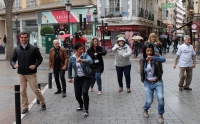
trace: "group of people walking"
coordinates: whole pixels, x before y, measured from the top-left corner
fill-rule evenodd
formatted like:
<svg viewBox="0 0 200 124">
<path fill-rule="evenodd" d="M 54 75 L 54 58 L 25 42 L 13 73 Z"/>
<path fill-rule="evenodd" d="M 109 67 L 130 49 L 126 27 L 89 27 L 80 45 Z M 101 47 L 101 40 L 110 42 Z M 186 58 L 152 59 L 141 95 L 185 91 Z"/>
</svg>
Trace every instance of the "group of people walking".
<svg viewBox="0 0 200 124">
<path fill-rule="evenodd" d="M 68 71 L 68 82 L 74 84 L 75 97 L 79 105 L 76 109 L 78 111 L 84 110 L 84 116 L 88 117 L 89 113 L 89 98 L 88 91 L 92 92 L 94 87 L 95 82 L 97 81 L 98 91 L 98 95 L 102 95 L 102 83 L 101 76 L 104 70 L 104 64 L 103 57 L 108 53 L 105 49 L 99 45 L 99 39 L 95 37 L 90 41 L 90 48 L 84 53 L 84 48 L 82 42 L 77 42 L 73 44 L 74 53 L 70 57 L 67 53 L 65 49 L 59 46 L 59 41 L 54 39 L 53 44 L 53 48 L 51 48 L 49 56 L 49 70 L 53 68 L 53 72 L 57 89 L 56 94 L 62 93 L 62 98 L 66 97 L 66 87 L 65 72 Z M 158 47 L 157 46 L 161 43 L 155 33 L 151 33 L 149 36 L 148 41 L 146 41 L 142 50 L 143 55 L 139 62 L 140 68 L 140 72 L 141 80 L 144 84 L 144 89 L 146 96 L 146 100 L 143 107 L 143 116 L 147 118 L 149 117 L 148 111 L 153 101 L 154 90 L 156 93 L 158 104 L 158 119 L 159 123 L 163 123 L 164 121 L 163 115 L 165 110 L 164 109 L 164 87 L 162 77 L 163 72 L 162 63 L 167 60 L 161 55 Z M 26 91 L 27 85 L 27 81 L 41 104 L 41 110 L 46 110 L 46 105 L 45 100 L 40 90 L 37 85 L 37 67 L 42 63 L 43 59 L 40 52 L 38 48 L 32 45 L 28 42 L 29 38 L 29 34 L 26 32 L 21 32 L 20 35 L 21 45 L 17 46 L 14 50 L 13 55 L 10 61 L 11 66 L 15 69 L 18 68 L 19 80 L 20 85 L 21 89 L 22 101 L 23 108 L 22 114 L 27 113 L 29 109 L 28 106 L 28 99 Z M 116 42 L 112 50 L 115 54 L 115 59 L 114 64 L 116 69 L 116 73 L 119 87 L 118 92 L 123 92 L 123 74 L 125 77 L 127 93 L 131 93 L 131 63 L 130 56 L 132 55 L 132 51 L 130 47 L 126 44 L 126 40 L 122 37 L 119 37 Z M 181 45 L 177 52 L 177 56 L 175 62 L 174 69 L 176 67 L 177 62 L 179 62 L 180 70 L 180 75 L 179 88 L 180 92 L 183 88 L 186 90 L 191 90 L 190 85 L 192 78 L 192 70 L 195 66 L 195 53 L 193 48 L 190 44 L 190 37 L 185 35 L 185 44 Z M 184 74 L 185 70 L 187 72 L 186 83 L 183 87 L 184 79 L 185 79 Z M 74 70 L 74 75 L 72 75 L 72 70 Z"/>
</svg>

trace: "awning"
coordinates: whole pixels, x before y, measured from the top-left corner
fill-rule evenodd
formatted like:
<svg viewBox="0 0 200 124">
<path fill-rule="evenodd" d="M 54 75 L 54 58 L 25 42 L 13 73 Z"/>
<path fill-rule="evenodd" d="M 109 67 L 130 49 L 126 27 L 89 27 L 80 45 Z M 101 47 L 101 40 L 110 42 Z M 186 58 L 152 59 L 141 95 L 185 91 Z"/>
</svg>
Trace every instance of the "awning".
<svg viewBox="0 0 200 124">
<path fill-rule="evenodd" d="M 188 22 L 182 26 L 172 31 L 172 32 L 176 32 L 175 31 L 180 29 L 186 26 L 191 23 L 193 22 L 191 21 Z"/>
</svg>

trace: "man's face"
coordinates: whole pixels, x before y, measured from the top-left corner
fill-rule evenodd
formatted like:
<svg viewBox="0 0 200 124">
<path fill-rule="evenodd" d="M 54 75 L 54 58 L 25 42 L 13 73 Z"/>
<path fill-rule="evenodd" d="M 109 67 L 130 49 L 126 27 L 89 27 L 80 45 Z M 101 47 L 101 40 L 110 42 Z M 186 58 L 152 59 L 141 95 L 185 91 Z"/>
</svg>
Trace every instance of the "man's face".
<svg viewBox="0 0 200 124">
<path fill-rule="evenodd" d="M 28 35 L 26 34 L 21 34 L 20 39 L 21 43 L 23 44 L 27 44 L 29 40 Z"/>
<path fill-rule="evenodd" d="M 190 38 L 186 38 L 185 43 L 186 45 L 190 45 L 191 41 L 190 42 Z"/>
<path fill-rule="evenodd" d="M 57 49 L 61 46 L 59 46 L 59 40 L 58 42 L 57 40 L 53 42 L 53 46 Z"/>
</svg>

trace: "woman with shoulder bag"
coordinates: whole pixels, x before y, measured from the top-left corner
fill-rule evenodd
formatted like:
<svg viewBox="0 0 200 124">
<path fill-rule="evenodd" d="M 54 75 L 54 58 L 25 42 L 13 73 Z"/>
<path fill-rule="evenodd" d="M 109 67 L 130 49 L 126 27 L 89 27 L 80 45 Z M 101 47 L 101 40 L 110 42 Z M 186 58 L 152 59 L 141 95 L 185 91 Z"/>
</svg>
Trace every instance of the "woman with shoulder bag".
<svg viewBox="0 0 200 124">
<path fill-rule="evenodd" d="M 92 60 L 90 56 L 85 53 L 83 53 L 83 46 L 80 42 L 76 42 L 78 43 L 75 43 L 74 48 L 75 53 L 70 57 L 68 67 L 68 82 L 71 83 L 72 83 L 72 67 L 74 70 L 74 75 L 75 73 L 74 80 L 74 87 L 76 100 L 78 101 L 79 105 L 79 107 L 75 110 L 79 111 L 83 110 L 83 106 L 84 104 L 85 112 L 84 110 L 84 115 L 86 118 L 89 114 L 88 108 L 89 106 L 89 98 L 88 91 L 90 86 L 91 78 L 91 71 L 89 67 L 89 64 L 92 64 Z M 83 100 L 82 98 L 81 96 L 83 96 Z"/>
<path fill-rule="evenodd" d="M 130 93 L 131 92 L 130 87 L 131 79 L 130 75 L 131 67 L 130 55 L 131 57 L 132 52 L 129 46 L 125 43 L 125 39 L 123 37 L 119 37 L 115 45 L 112 49 L 112 51 L 116 52 L 115 57 L 115 63 L 117 75 L 119 86 L 119 87 L 118 91 L 121 92 L 123 91 L 123 72 L 124 74 L 126 79 L 126 83 L 127 93 Z"/>
<path fill-rule="evenodd" d="M 101 95 L 102 93 L 102 85 L 101 74 L 102 74 L 104 70 L 104 66 L 103 57 L 101 56 L 105 56 L 107 53 L 107 52 L 103 47 L 99 46 L 99 41 L 97 37 L 94 37 L 90 43 L 90 47 L 87 51 L 88 55 L 92 58 L 93 62 L 90 66 L 90 67 L 92 71 L 92 80 L 91 82 L 89 91 L 91 92 L 93 90 L 93 86 L 94 86 L 96 80 L 97 80 L 98 90 L 98 95 Z"/>
</svg>

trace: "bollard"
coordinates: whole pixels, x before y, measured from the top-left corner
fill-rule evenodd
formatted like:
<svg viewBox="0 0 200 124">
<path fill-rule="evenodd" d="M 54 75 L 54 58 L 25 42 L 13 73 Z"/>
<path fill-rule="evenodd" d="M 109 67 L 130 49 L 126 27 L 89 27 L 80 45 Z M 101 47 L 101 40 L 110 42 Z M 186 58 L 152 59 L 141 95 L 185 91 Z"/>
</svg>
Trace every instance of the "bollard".
<svg viewBox="0 0 200 124">
<path fill-rule="evenodd" d="M 42 85 L 38 84 L 38 87 L 41 91 L 41 86 Z M 40 102 L 37 98 L 37 104 L 40 104 Z"/>
<path fill-rule="evenodd" d="M 21 111 L 20 98 L 20 85 L 16 85 L 14 86 L 15 94 L 15 110 L 16 120 L 16 124 L 21 124 Z"/>
<path fill-rule="evenodd" d="M 52 89 L 52 73 L 49 73 L 48 78 L 48 88 L 51 89 Z"/>
</svg>

